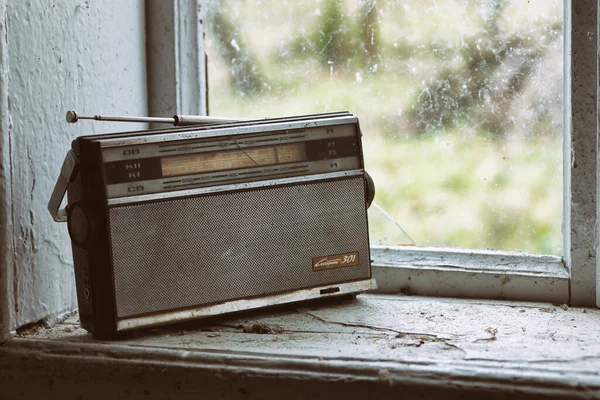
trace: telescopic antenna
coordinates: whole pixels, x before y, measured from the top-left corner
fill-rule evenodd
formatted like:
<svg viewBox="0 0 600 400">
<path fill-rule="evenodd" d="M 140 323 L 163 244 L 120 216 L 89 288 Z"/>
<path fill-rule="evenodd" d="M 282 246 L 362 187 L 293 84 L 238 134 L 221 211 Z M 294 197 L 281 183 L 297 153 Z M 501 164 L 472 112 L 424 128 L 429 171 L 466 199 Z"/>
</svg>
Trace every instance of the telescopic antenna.
<svg viewBox="0 0 600 400">
<path fill-rule="evenodd" d="M 107 116 L 101 115 L 87 116 L 83 116 L 74 111 L 68 111 L 66 114 L 66 119 L 68 123 L 75 123 L 82 119 L 101 121 L 124 122 L 164 123 L 176 126 L 182 126 L 236 122 L 247 121 L 248 119 L 221 117 L 216 117 L 189 115 L 176 115 L 170 118 L 162 117 L 140 117 L 118 116 Z"/>
</svg>

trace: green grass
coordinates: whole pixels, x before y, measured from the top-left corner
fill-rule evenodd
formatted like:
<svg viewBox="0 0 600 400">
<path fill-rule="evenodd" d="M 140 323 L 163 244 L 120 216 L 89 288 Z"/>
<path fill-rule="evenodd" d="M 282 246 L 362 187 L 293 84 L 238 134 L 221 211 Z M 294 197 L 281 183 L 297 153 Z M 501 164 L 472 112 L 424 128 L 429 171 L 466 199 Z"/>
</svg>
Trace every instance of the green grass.
<svg viewBox="0 0 600 400">
<path fill-rule="evenodd" d="M 445 133 L 425 140 L 376 141 L 366 137 L 364 142 L 366 166 L 376 183 L 378 191 L 375 201 L 390 213 L 419 245 L 434 246 L 448 246 L 481 249 L 497 249 L 557 254 L 562 251 L 561 223 L 562 219 L 561 158 L 560 142 L 513 140 L 497 142 L 478 137 L 465 138 L 458 135 Z M 380 243 L 407 244 L 407 239 L 375 210 L 371 210 L 372 241 Z"/>
</svg>

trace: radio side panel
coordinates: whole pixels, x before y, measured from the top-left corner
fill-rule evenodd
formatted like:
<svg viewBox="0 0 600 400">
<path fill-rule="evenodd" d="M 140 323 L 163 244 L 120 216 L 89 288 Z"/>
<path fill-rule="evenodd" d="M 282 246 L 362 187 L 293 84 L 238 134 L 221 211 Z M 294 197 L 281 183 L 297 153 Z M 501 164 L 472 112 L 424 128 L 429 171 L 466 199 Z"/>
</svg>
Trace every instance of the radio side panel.
<svg viewBox="0 0 600 400">
<path fill-rule="evenodd" d="M 72 241 L 72 250 L 76 283 L 76 288 L 78 301 L 78 305 L 80 321 L 84 329 L 89 331 L 93 331 L 93 310 L 91 292 L 89 256 L 88 250 L 84 247 L 78 245 Z M 68 204 L 74 204 L 83 200 L 81 176 L 81 172 L 77 172 L 73 180 L 68 187 Z"/>
<path fill-rule="evenodd" d="M 115 307 L 112 272 L 110 261 L 110 249 L 108 232 L 107 205 L 101 166 L 102 166 L 99 147 L 95 142 L 80 139 L 73 142 L 73 148 L 79 160 L 79 171 L 74 182 L 70 184 L 67 211 L 69 218 L 69 232 L 71 236 L 77 283 L 78 299 L 82 323 L 85 329 L 91 332 L 98 338 L 112 338 L 116 333 Z M 85 230 L 80 226 L 85 226 L 86 235 L 78 243 L 74 238 L 73 231 Z"/>
</svg>

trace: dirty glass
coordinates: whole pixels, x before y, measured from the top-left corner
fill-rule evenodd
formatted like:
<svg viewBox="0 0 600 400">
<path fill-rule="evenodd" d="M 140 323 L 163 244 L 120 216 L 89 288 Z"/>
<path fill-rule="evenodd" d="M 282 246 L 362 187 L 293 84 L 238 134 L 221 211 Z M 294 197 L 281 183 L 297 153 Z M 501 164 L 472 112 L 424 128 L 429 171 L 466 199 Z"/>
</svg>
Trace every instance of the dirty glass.
<svg viewBox="0 0 600 400">
<path fill-rule="evenodd" d="M 359 117 L 363 133 L 366 168 L 376 182 L 377 194 L 368 216 L 372 244 L 440 246 L 562 254 L 562 92 L 563 70 L 563 0 L 322 0 L 210 0 L 207 6 L 206 33 L 209 86 L 209 109 L 211 116 L 272 117 L 347 110 Z"/>
</svg>

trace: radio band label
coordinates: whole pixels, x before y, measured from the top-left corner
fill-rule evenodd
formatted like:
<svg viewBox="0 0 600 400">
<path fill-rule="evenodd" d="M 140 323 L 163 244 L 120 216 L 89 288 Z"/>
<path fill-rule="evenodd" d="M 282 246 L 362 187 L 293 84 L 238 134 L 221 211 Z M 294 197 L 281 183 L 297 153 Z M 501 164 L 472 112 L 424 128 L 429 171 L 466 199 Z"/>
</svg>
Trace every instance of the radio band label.
<svg viewBox="0 0 600 400">
<path fill-rule="evenodd" d="M 338 268 L 354 266 L 359 265 L 359 252 L 350 252 L 352 253 L 347 253 L 314 258 L 312 260 L 312 265 L 313 271 L 318 271 Z"/>
<path fill-rule="evenodd" d="M 359 156 L 358 143 L 356 137 L 349 136 L 331 139 L 312 140 L 298 143 L 274 146 L 264 146 L 217 151 L 201 152 L 183 155 L 143 158 L 105 162 L 104 167 L 105 182 L 107 185 L 156 179 L 186 175 L 198 174 L 252 167 L 260 167 L 286 164 L 303 161 L 308 162 Z"/>
<path fill-rule="evenodd" d="M 108 197 L 113 198 L 246 182 L 254 180 L 273 179 L 350 170 L 361 167 L 361 154 L 357 128 L 352 124 L 345 124 L 332 127 L 318 127 L 295 131 L 272 132 L 268 134 L 250 134 L 246 136 L 226 136 L 218 139 L 210 138 L 191 141 L 180 141 L 169 143 L 151 143 L 121 148 L 109 148 L 103 151 L 103 173 Z"/>
</svg>

